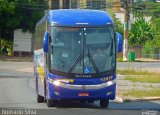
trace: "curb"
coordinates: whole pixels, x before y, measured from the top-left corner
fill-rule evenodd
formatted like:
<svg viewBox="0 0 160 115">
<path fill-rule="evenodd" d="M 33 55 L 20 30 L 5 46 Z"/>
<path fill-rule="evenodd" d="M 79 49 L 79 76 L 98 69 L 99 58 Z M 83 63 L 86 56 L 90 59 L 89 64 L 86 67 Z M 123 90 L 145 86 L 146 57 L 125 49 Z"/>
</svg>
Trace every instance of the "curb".
<svg viewBox="0 0 160 115">
<path fill-rule="evenodd" d="M 0 61 L 2 61 L 7 62 L 5 61 L 14 62 L 33 62 L 33 60 L 29 60 L 23 59 L 25 60 L 19 59 L 0 59 Z"/>
<path fill-rule="evenodd" d="M 123 103 L 124 102 L 123 98 L 116 96 L 117 97 L 113 100 L 118 103 Z"/>
<path fill-rule="evenodd" d="M 33 73 L 23 73 L 19 74 L 13 73 L 14 74 L 1 73 L 0 76 L 0 78 L 33 78 Z"/>
<path fill-rule="evenodd" d="M 116 96 L 115 100 L 114 101 L 118 103 L 131 102 L 145 101 L 151 101 L 160 100 L 160 97 L 149 97 L 135 98 L 133 97 L 123 98 Z"/>
<path fill-rule="evenodd" d="M 127 98 L 123 98 L 123 102 L 131 102 L 144 101 L 149 101 L 160 100 L 160 97 L 146 97 L 138 98 L 131 97 Z"/>
</svg>

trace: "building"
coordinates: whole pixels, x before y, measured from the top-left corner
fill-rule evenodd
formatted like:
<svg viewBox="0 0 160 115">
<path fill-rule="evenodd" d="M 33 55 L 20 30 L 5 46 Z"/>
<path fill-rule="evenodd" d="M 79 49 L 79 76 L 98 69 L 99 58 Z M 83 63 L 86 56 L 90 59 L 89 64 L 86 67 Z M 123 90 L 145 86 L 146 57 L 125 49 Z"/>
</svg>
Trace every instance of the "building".
<svg viewBox="0 0 160 115">
<path fill-rule="evenodd" d="M 106 4 L 107 0 L 45 0 L 48 2 L 50 10 L 51 9 L 75 9 L 79 8 L 90 9 L 94 9 L 105 10 L 106 8 Z"/>
</svg>

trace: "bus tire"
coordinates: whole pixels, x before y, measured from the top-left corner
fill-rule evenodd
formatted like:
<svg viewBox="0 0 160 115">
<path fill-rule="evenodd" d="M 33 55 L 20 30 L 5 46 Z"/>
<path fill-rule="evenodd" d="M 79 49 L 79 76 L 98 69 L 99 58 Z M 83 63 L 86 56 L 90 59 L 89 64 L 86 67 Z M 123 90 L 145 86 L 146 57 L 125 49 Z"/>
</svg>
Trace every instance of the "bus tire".
<svg viewBox="0 0 160 115">
<path fill-rule="evenodd" d="M 38 94 L 38 80 L 36 76 L 36 87 L 37 99 L 37 103 L 41 103 L 44 102 L 44 97 Z"/>
<path fill-rule="evenodd" d="M 81 102 L 82 104 L 87 102 L 85 101 L 87 100 L 80 100 L 80 104 Z"/>
<path fill-rule="evenodd" d="M 109 102 L 109 100 L 107 99 L 104 99 L 100 100 L 100 107 L 103 108 L 108 108 Z"/>
<path fill-rule="evenodd" d="M 55 104 L 54 100 L 48 99 L 46 99 L 47 106 L 50 107 L 54 107 L 55 105 Z"/>
<path fill-rule="evenodd" d="M 37 94 L 37 103 L 40 103 L 44 102 L 44 97 Z"/>
</svg>

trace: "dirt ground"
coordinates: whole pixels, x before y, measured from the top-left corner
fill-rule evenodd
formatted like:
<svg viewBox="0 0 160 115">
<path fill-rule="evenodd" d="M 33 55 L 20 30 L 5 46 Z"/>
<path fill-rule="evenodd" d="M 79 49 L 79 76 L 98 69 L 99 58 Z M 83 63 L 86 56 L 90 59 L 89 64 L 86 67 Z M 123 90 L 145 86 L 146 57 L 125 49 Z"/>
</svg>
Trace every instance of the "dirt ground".
<svg viewBox="0 0 160 115">
<path fill-rule="evenodd" d="M 0 55 L 0 61 L 20 61 L 25 62 L 25 61 L 29 62 L 33 61 L 33 57 L 31 56 L 22 57 L 12 56 L 8 56 Z"/>
</svg>

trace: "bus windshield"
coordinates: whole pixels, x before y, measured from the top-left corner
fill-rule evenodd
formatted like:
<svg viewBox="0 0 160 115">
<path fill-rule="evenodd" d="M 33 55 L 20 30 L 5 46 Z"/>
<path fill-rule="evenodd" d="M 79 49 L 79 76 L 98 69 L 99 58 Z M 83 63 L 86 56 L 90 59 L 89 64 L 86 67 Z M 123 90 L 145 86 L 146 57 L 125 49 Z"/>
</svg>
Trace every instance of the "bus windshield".
<svg viewBox="0 0 160 115">
<path fill-rule="evenodd" d="M 51 64 L 51 69 L 67 73 L 84 74 L 96 74 L 98 73 L 110 71 L 115 69 L 116 62 L 115 59 L 116 52 L 115 48 L 114 31 L 112 27 L 91 28 L 91 27 L 86 28 L 70 27 L 52 27 L 51 30 L 51 56 L 50 60 Z"/>
</svg>

